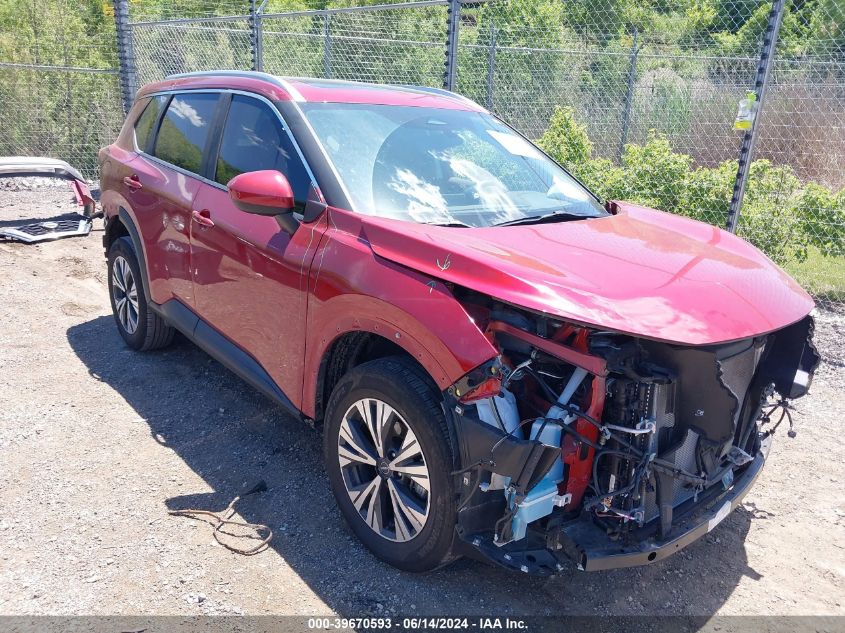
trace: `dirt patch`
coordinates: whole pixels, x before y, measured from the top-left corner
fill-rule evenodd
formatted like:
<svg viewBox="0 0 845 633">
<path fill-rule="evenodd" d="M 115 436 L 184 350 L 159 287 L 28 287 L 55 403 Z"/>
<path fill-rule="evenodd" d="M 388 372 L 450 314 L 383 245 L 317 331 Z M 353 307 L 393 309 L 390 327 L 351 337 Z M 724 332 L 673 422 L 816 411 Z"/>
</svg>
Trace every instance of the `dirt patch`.
<svg viewBox="0 0 845 633">
<path fill-rule="evenodd" d="M 845 545 L 838 536 L 845 526 L 845 383 L 843 314 L 824 312 L 819 315 L 818 340 L 826 359 L 818 373 L 812 395 L 798 403 L 796 439 L 777 434 L 770 461 L 745 504 L 708 536 L 669 560 L 644 568 L 589 574 L 572 571 L 548 580 L 527 577 L 466 560 L 424 576 L 402 573 L 371 557 L 345 527 L 330 492 L 321 463 L 321 440 L 314 431 L 287 416 L 194 346 L 182 340 L 163 352 L 140 354 L 127 350 L 114 327 L 105 284 L 100 222 L 91 235 L 32 246 L 0 243 L 0 459 L 4 474 L 0 482 L 0 613 L 7 614 L 368 614 L 844 614 Z M 168 509 L 195 507 L 221 510 L 239 492 L 263 478 L 269 490 L 238 504 L 242 519 L 271 526 L 275 536 L 268 551 L 248 558 L 218 546 L 205 523 L 168 515 Z M 3 209 L 33 215 L 44 209 L 54 191 L 2 191 Z"/>
<path fill-rule="evenodd" d="M 89 264 L 86 260 L 76 256 L 65 256 L 58 259 L 56 262 L 64 268 L 67 275 L 76 279 L 84 279 L 94 277 L 94 274 Z"/>
<path fill-rule="evenodd" d="M 99 311 L 100 306 L 94 305 L 81 305 L 75 302 L 68 302 L 61 305 L 60 309 L 65 315 L 77 317 L 85 316 L 85 315 Z"/>
</svg>

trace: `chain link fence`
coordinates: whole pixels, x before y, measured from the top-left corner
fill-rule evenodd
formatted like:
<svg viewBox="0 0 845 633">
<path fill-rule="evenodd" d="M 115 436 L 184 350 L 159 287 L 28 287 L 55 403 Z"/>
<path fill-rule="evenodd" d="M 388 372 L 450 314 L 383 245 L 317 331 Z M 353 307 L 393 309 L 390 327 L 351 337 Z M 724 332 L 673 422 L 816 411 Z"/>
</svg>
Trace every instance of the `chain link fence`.
<svg viewBox="0 0 845 633">
<path fill-rule="evenodd" d="M 4 111 L 0 118 L 0 156 L 56 156 L 62 158 L 79 169 L 88 178 L 96 178 L 98 149 L 114 140 L 123 121 L 117 70 L 0 63 L 0 100 Z"/>
<path fill-rule="evenodd" d="M 289 76 L 311 76 L 385 83 L 438 85 L 442 83 L 447 4 L 444 0 L 279 13 L 265 12 L 226 17 L 206 17 L 145 21 L 130 24 L 139 80 L 142 84 L 175 73 L 225 68 L 249 70 L 258 66 L 255 59 L 261 58 L 260 68 L 266 72 Z"/>
<path fill-rule="evenodd" d="M 530 137 L 603 197 L 626 199 L 727 227 L 735 218 L 731 211 L 741 206 L 735 229 L 794 275 L 824 306 L 841 308 L 845 302 L 845 2 L 838 0 L 669 0 L 647 3 L 629 0 L 431 0 L 404 2 L 327 0 L 314 10 L 291 10 L 288 0 L 187 0 L 174 5 L 148 0 L 115 0 L 115 8 L 125 11 L 115 40 L 92 43 L 101 57 L 96 65 L 68 61 L 91 58 L 80 52 L 62 56 L 60 66 L 85 66 L 81 69 L 51 70 L 29 50 L 12 59 L 0 48 L 0 94 L 17 115 L 0 117 L 0 153 L 47 153 L 62 156 L 94 175 L 96 148 L 112 139 L 121 121 L 120 93 L 115 72 L 120 58 L 125 102 L 136 86 L 178 72 L 219 69 L 261 69 L 269 73 L 451 88 L 479 102 Z M 734 129 L 739 104 L 750 92 L 763 100 L 748 100 L 750 132 Z"/>
<path fill-rule="evenodd" d="M 139 85 L 158 80 L 171 74 L 216 69 L 250 69 L 252 64 L 251 31 L 247 17 L 241 17 L 141 23 L 132 26 L 132 44 L 135 54 Z"/>
<path fill-rule="evenodd" d="M 78 6 L 67 1 L 20 0 L 0 4 L 0 96 L 0 155 L 47 155 L 65 159 L 91 178 L 96 177 L 98 149 L 113 140 L 122 124 L 123 112 L 121 105 L 114 22 L 110 14 L 101 12 L 93 17 L 101 26 L 103 37 L 87 37 L 86 28 Z"/>
<path fill-rule="evenodd" d="M 825 38 L 819 38 L 809 52 L 795 52 L 785 43 L 779 45 L 774 60 L 771 84 L 759 125 L 757 158 L 770 162 L 770 181 L 763 186 L 757 198 L 747 203 L 754 213 L 746 214 L 746 223 L 741 228 L 740 234 L 753 240 L 755 233 L 770 236 L 769 250 L 774 251 L 787 269 L 815 296 L 820 304 L 842 308 L 845 303 L 845 2 L 830 2 L 828 8 L 838 12 L 826 14 L 828 25 Z M 834 36 L 837 24 L 838 41 Z"/>
</svg>

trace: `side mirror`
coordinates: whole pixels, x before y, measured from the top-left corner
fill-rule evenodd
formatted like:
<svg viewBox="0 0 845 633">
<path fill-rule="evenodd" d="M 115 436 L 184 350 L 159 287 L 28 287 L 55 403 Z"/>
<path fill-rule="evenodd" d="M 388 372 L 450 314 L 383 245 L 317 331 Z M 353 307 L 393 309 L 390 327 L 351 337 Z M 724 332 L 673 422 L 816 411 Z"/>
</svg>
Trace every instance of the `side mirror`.
<svg viewBox="0 0 845 633">
<path fill-rule="evenodd" d="M 294 208 L 294 194 L 288 181 L 283 174 L 275 170 L 262 170 L 243 173 L 231 179 L 227 185 L 230 198 L 235 206 L 242 211 L 253 214 L 267 216 L 275 216 L 281 228 L 292 234 L 299 224 L 292 215 Z"/>
</svg>

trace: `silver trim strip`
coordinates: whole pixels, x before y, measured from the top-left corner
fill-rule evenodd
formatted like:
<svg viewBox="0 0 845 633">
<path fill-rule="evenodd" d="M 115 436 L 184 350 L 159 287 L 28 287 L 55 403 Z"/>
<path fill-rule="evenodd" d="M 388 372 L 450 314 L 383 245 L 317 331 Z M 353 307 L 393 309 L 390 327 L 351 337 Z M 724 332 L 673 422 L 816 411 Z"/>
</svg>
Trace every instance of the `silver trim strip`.
<svg viewBox="0 0 845 633">
<path fill-rule="evenodd" d="M 264 72 L 255 71 L 221 70 L 219 71 L 200 71 L 168 75 L 161 81 L 178 80 L 176 79 L 207 77 L 242 77 L 263 80 L 287 91 L 293 100 L 305 101 L 301 94 L 289 81 L 284 78 Z M 180 89 L 173 89 L 173 91 L 184 91 L 193 90 L 190 88 L 184 88 Z M 207 89 L 209 91 L 213 90 L 224 91 L 229 89 Z M 204 89 L 198 87 L 197 91 L 203 91 Z M 246 94 L 255 94 L 253 93 L 243 93 Z"/>
</svg>

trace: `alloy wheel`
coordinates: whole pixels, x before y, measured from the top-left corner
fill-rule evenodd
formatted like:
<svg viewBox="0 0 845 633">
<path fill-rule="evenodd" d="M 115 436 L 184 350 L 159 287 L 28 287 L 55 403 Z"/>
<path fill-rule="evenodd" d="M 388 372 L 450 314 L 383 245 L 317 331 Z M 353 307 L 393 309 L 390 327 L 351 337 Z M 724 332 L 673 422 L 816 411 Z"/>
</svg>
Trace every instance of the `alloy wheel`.
<svg viewBox="0 0 845 633">
<path fill-rule="evenodd" d="M 406 542 L 416 537 L 424 527 L 429 515 L 431 490 L 429 472 L 421 446 L 409 425 L 395 409 L 383 401 L 373 398 L 357 400 L 346 412 L 341 421 L 338 438 L 338 457 L 345 488 L 356 510 L 369 527 L 382 537 L 395 542 Z"/>
<path fill-rule="evenodd" d="M 138 291 L 132 271 L 127 260 L 121 256 L 117 256 L 114 260 L 112 271 L 112 291 L 116 313 L 120 324 L 128 334 L 132 334 L 137 330 L 139 310 Z"/>
</svg>

